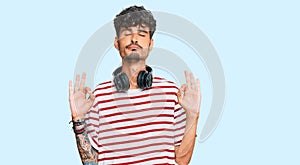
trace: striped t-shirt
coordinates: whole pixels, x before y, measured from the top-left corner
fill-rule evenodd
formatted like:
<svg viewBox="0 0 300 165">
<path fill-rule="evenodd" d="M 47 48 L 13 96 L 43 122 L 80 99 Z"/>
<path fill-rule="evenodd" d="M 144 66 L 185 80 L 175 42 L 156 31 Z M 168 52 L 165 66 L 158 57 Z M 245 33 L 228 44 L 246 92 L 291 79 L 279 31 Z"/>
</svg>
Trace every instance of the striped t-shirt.
<svg viewBox="0 0 300 165">
<path fill-rule="evenodd" d="M 86 122 L 88 134 L 92 145 L 98 152 L 98 164 L 111 164 L 118 165 L 141 164 L 175 164 L 174 146 L 180 145 L 185 129 L 186 115 L 184 109 L 178 104 L 177 95 L 178 89 L 174 83 L 158 77 L 154 77 L 152 87 L 144 90 L 139 89 L 135 89 L 124 92 L 117 92 L 111 80 L 100 84 L 99 84 L 94 91 L 96 98 L 93 106 L 88 113 Z"/>
</svg>

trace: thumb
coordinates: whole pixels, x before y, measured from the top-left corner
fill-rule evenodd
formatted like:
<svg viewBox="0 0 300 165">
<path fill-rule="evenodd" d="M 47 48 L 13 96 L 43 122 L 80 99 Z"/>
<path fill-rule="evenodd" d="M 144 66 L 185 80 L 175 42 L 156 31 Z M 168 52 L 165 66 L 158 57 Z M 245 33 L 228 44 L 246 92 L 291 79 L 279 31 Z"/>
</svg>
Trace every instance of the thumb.
<svg viewBox="0 0 300 165">
<path fill-rule="evenodd" d="M 183 103 L 182 102 L 182 99 L 184 92 L 187 87 L 187 84 L 183 84 L 179 90 L 178 91 L 177 96 L 179 104 Z"/>
<path fill-rule="evenodd" d="M 89 102 L 94 102 L 95 98 L 95 96 L 91 90 L 91 89 L 87 87 L 86 90 L 89 95 Z"/>
</svg>

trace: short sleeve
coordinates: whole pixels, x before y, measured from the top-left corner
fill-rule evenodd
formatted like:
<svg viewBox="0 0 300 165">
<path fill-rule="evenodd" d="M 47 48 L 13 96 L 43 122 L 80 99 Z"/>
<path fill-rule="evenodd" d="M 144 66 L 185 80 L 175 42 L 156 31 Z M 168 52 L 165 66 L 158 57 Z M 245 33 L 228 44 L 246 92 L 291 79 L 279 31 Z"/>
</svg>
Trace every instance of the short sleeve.
<svg viewBox="0 0 300 165">
<path fill-rule="evenodd" d="M 92 146 L 98 151 L 100 146 L 98 142 L 99 137 L 99 119 L 98 106 L 96 106 L 97 101 L 95 99 L 94 104 L 88 112 L 86 116 L 86 129 L 88 136 L 89 139 Z"/>
<path fill-rule="evenodd" d="M 176 146 L 180 145 L 183 138 L 184 133 L 186 124 L 186 116 L 185 111 L 180 105 L 176 99 L 174 110 L 174 125 L 175 129 L 174 134 L 174 145 Z"/>
</svg>

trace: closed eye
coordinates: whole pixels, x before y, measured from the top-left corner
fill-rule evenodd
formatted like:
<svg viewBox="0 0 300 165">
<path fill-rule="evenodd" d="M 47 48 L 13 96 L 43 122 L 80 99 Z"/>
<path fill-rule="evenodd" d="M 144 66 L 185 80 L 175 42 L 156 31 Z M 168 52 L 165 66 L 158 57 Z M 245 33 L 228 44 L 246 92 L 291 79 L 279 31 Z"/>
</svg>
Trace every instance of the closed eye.
<svg viewBox="0 0 300 165">
<path fill-rule="evenodd" d="M 132 34 L 131 31 L 127 30 L 125 31 L 124 32 L 125 37 L 126 36 L 130 36 Z"/>
<path fill-rule="evenodd" d="M 138 34 L 143 37 L 145 37 L 148 33 L 148 31 L 144 30 L 138 30 L 139 33 Z"/>
<path fill-rule="evenodd" d="M 139 36 L 143 37 L 147 36 L 143 33 L 139 33 Z"/>
</svg>

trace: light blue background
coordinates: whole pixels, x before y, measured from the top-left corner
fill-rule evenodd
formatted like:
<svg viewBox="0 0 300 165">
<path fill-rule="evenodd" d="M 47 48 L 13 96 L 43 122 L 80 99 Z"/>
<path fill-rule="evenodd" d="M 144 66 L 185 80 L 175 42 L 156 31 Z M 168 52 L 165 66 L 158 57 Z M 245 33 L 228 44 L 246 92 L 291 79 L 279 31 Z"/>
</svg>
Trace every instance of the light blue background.
<svg viewBox="0 0 300 165">
<path fill-rule="evenodd" d="M 1 114 L 1 133 L 0 137 L 1 155 L 1 164 L 80 164 L 74 137 L 68 122 L 70 118 L 68 103 L 68 80 L 73 78 L 74 67 L 81 48 L 87 40 L 96 30 L 109 21 L 124 8 L 132 4 L 143 4 L 147 9 L 172 13 L 187 19 L 196 25 L 207 35 L 217 51 L 221 60 L 225 73 L 227 89 L 226 100 L 223 116 L 217 128 L 207 141 L 203 143 L 197 142 L 191 165 L 201 164 L 209 165 L 220 164 L 250 165 L 257 164 L 299 164 L 300 143 L 299 122 L 300 110 L 299 101 L 300 85 L 299 70 L 300 52 L 299 48 L 300 38 L 299 10 L 300 4 L 295 0 L 275 1 L 261 1 L 257 0 L 241 1 L 234 0 L 224 1 L 174 1 L 166 0 L 162 2 L 144 1 L 52 1 L 44 2 L 32 1 L 0 1 L 0 30 Z"/>
</svg>

